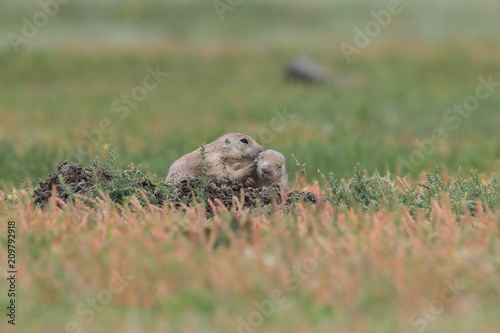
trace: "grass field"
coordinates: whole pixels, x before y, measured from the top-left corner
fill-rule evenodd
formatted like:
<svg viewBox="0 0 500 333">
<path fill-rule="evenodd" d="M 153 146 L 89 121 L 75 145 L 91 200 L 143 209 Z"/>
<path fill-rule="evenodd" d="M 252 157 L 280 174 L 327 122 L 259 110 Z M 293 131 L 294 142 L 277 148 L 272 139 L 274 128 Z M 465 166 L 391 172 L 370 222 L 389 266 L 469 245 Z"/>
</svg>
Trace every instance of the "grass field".
<svg viewBox="0 0 500 333">
<path fill-rule="evenodd" d="M 28 200 L 9 200 L 27 181 L 33 188 L 65 159 L 88 165 L 112 144 L 124 166 L 132 163 L 151 176 L 164 177 L 172 161 L 227 132 L 245 132 L 267 148 L 276 149 L 286 155 L 291 187 L 297 168 L 291 155 L 306 166 L 307 176 L 297 188 L 325 194 L 329 187 L 317 171 L 350 180 L 357 162 L 371 174 L 377 172 L 402 177 L 415 186 L 424 179 L 420 174 L 441 166 L 443 178 L 454 177 L 460 166 L 468 178 L 476 168 L 484 183 L 500 170 L 499 122 L 500 88 L 500 8 L 496 0 L 401 1 L 398 13 L 365 40 L 366 44 L 348 62 L 340 46 L 343 42 L 356 46 L 357 27 L 363 31 L 375 20 L 372 11 L 388 10 L 389 1 L 263 1 L 242 1 L 219 16 L 212 1 L 73 1 L 51 8 L 58 11 L 43 23 L 43 10 L 38 1 L 3 2 L 0 6 L 0 169 L 1 266 L 6 267 L 7 220 L 17 221 L 18 332 L 205 332 L 498 332 L 500 249 L 498 197 L 473 216 L 466 213 L 457 220 L 454 198 L 436 199 L 412 218 L 406 206 L 381 207 L 378 211 L 360 204 L 299 207 L 289 213 L 279 209 L 269 215 L 245 211 L 222 211 L 207 220 L 199 206 L 183 213 L 164 207 L 118 206 L 104 199 L 95 211 L 79 204 L 44 209 L 34 208 Z M 338 85 L 308 85 L 284 81 L 283 69 L 289 60 L 303 53 L 330 68 L 339 79 Z M 1 283 L 0 304 L 4 310 L 8 303 L 6 284 Z M 2 313 L 1 333 L 12 329 Z M 213 246 L 221 239 L 229 240 L 226 246 Z M 100 300 L 92 307 L 92 296 Z M 212 232 L 205 238 L 206 225 Z"/>
</svg>

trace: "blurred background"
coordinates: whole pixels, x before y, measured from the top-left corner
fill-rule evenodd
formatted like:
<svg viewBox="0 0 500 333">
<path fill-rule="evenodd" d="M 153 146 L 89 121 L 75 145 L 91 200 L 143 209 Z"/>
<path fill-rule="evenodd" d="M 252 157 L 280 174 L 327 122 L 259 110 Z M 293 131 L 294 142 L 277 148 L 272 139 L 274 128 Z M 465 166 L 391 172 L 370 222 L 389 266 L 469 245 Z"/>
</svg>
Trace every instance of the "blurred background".
<svg viewBox="0 0 500 333">
<path fill-rule="evenodd" d="M 500 86 L 492 86 L 489 94 L 466 117 L 447 110 L 475 95 L 481 77 L 500 82 L 500 7 L 497 0 L 402 1 L 398 7 L 391 7 L 392 1 L 333 0 L 283 1 L 255 0 L 229 1 L 150 0 L 144 1 L 53 0 L 37 1 L 18 0 L 0 2 L 0 185 L 3 189 L 44 178 L 64 159 L 89 165 L 96 155 L 105 157 L 107 147 L 112 144 L 123 164 L 133 163 L 162 178 L 174 160 L 227 132 L 242 132 L 250 135 L 265 147 L 281 151 L 287 158 L 289 173 L 296 171 L 291 154 L 307 167 L 309 180 L 318 179 L 317 169 L 347 178 L 358 161 L 367 170 L 416 176 L 422 171 L 431 171 L 437 165 L 451 171 L 476 168 L 485 173 L 498 171 L 500 167 L 499 124 Z M 286 66 L 297 56 L 304 56 L 328 69 L 328 83 L 310 83 L 284 79 Z M 437 129 L 447 137 L 435 143 L 432 132 Z"/>
</svg>

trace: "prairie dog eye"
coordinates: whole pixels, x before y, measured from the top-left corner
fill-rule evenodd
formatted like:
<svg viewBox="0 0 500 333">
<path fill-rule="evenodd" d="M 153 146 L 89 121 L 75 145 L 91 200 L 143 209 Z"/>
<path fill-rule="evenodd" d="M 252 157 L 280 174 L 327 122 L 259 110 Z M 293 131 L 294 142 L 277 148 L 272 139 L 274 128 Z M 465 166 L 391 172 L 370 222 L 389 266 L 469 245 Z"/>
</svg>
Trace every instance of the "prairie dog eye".
<svg viewBox="0 0 500 333">
<path fill-rule="evenodd" d="M 240 143 L 241 142 L 245 144 L 248 144 L 249 143 L 247 139 L 240 139 Z"/>
</svg>

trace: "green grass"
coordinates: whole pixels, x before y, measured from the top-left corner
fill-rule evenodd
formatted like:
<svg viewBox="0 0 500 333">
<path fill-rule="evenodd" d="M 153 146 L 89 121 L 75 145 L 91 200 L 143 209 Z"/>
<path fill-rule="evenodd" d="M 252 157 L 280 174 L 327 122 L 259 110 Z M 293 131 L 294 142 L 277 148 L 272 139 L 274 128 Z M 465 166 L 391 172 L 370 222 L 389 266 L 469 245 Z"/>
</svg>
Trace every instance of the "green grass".
<svg viewBox="0 0 500 333">
<path fill-rule="evenodd" d="M 229 131 L 244 132 L 254 137 L 266 147 L 282 151 L 290 161 L 292 154 L 307 165 L 310 180 L 317 179 L 316 169 L 326 173 L 331 171 L 342 177 L 349 175 L 352 166 L 359 162 L 370 171 L 409 173 L 416 177 L 422 170 L 430 171 L 437 165 L 449 170 L 478 168 L 482 172 L 498 171 L 500 159 L 496 126 L 500 120 L 496 107 L 500 102 L 500 93 L 495 92 L 457 129 L 449 129 L 447 140 L 437 146 L 436 151 L 411 171 L 401 166 L 399 156 L 407 159 L 419 142 L 430 137 L 435 128 L 445 126 L 443 115 L 448 108 L 474 93 L 479 75 L 495 75 L 500 68 L 496 47 L 490 46 L 491 22 L 484 18 L 473 30 L 464 22 L 448 22 L 452 16 L 467 12 L 469 6 L 461 4 L 442 19 L 450 25 L 435 28 L 436 33 L 447 34 L 439 44 L 426 36 L 421 29 L 409 30 L 421 18 L 423 26 L 429 19 L 422 13 L 423 5 L 415 4 L 396 17 L 351 64 L 347 63 L 338 47 L 340 41 L 353 42 L 353 26 L 363 26 L 370 18 L 370 10 L 383 8 L 383 2 L 371 6 L 363 2 L 335 4 L 320 1 L 306 6 L 297 1 L 285 6 L 261 2 L 241 4 L 221 23 L 210 4 L 176 2 L 168 4 L 153 1 L 144 3 L 129 28 L 159 40 L 151 43 L 132 34 L 113 49 L 102 42 L 116 40 L 110 35 L 114 24 L 127 25 L 125 4 L 108 3 L 100 7 L 101 16 L 89 17 L 88 13 L 96 4 L 70 3 L 17 55 L 6 45 L 1 53 L 0 110 L 2 125 L 0 132 L 0 171 L 3 187 L 16 186 L 27 179 L 33 182 L 44 177 L 85 138 L 83 132 L 96 129 L 103 118 L 110 118 L 115 129 L 103 137 L 81 161 L 88 164 L 96 154 L 103 156 L 105 143 L 114 144 L 124 163 L 132 162 L 159 176 L 164 176 L 170 164 L 181 155 Z M 354 89 L 325 86 L 308 86 L 284 82 L 282 68 L 289 59 L 300 53 L 309 54 L 330 67 L 342 77 L 360 76 L 364 83 Z M 122 120 L 112 110 L 112 102 L 142 83 L 147 66 L 160 68 L 170 75 Z M 91 27 L 108 24 L 102 33 L 82 43 L 73 43 L 64 36 L 54 35 L 52 29 L 82 25 Z M 296 117 L 269 139 L 264 131 L 271 127 L 274 109 L 285 110 Z M 11 19 L 3 31 L 21 31 L 20 23 Z M 447 36 L 459 36 L 466 32 L 475 33 L 473 41 L 465 37 L 460 43 Z M 11 4 L 6 7 L 19 16 L 18 6 Z M 327 15 L 339 16 L 339 21 L 329 22 Z M 78 31 L 76 37 L 89 38 L 84 31 Z M 47 36 L 53 36 L 53 42 L 42 43 Z M 290 24 L 295 20 L 302 22 L 299 27 Z"/>
<path fill-rule="evenodd" d="M 169 165 L 181 155 L 193 150 L 202 143 L 212 141 L 222 133 L 233 131 L 248 133 L 259 141 L 267 141 L 262 129 L 270 128 L 274 109 L 287 111 L 296 117 L 281 132 L 273 133 L 272 140 L 263 143 L 265 147 L 281 151 L 290 160 L 292 154 L 307 165 L 311 178 L 316 178 L 315 169 L 346 176 L 353 165 L 360 162 L 370 170 L 397 172 L 400 166 L 398 156 L 407 158 L 417 146 L 415 140 L 429 139 L 434 128 L 443 126 L 443 113 L 456 102 L 460 102 L 475 89 L 477 73 L 488 73 L 485 69 L 472 63 L 464 53 L 459 61 L 463 69 L 454 73 L 456 59 L 445 58 L 429 63 L 415 63 L 409 60 L 388 59 L 376 64 L 360 63 L 354 67 L 366 76 L 366 85 L 354 91 L 337 92 L 331 87 L 311 87 L 284 83 L 281 79 L 281 62 L 272 59 L 287 57 L 283 54 L 270 54 L 268 59 L 258 60 L 259 67 L 240 85 L 246 67 L 255 65 L 252 55 L 238 55 L 236 59 L 223 57 L 210 63 L 183 64 L 167 57 L 103 56 L 96 59 L 78 55 L 64 56 L 31 53 L 15 56 L 3 54 L 1 61 L 9 66 L 2 78 L 1 109 L 5 110 L 3 142 L 0 148 L 2 180 L 15 185 L 26 177 L 34 181 L 46 175 L 51 165 L 66 158 L 70 149 L 76 149 L 79 142 L 86 139 L 82 132 L 97 129 L 102 118 L 111 118 L 116 129 L 103 137 L 81 161 L 88 164 L 95 154 L 102 154 L 104 143 L 112 143 L 126 162 L 134 162 L 159 175 L 165 175 Z M 479 109 L 456 130 L 450 130 L 446 141 L 412 171 L 413 176 L 438 164 L 452 170 L 459 167 L 479 169 L 486 172 L 497 170 L 500 156 L 495 127 L 499 120 L 495 107 L 500 102 L 499 93 L 482 103 Z M 172 75 L 122 121 L 111 109 L 111 103 L 143 80 L 145 66 L 158 64 Z M 37 73 L 34 77 L 26 78 L 16 76 L 26 69 Z M 438 69 L 448 73 L 436 82 L 432 74 Z M 59 69 L 61 62 L 67 69 Z"/>
</svg>

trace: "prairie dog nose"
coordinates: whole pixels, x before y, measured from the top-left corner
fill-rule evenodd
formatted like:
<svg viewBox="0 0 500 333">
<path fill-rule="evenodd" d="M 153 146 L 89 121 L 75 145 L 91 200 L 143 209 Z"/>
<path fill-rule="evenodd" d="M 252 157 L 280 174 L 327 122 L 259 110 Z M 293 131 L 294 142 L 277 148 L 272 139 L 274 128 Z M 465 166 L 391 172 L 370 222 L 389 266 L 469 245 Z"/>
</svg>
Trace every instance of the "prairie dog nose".
<svg viewBox="0 0 500 333">
<path fill-rule="evenodd" d="M 268 175 L 272 173 L 272 169 L 269 165 L 265 164 L 261 166 L 261 171 L 263 175 Z"/>
</svg>

